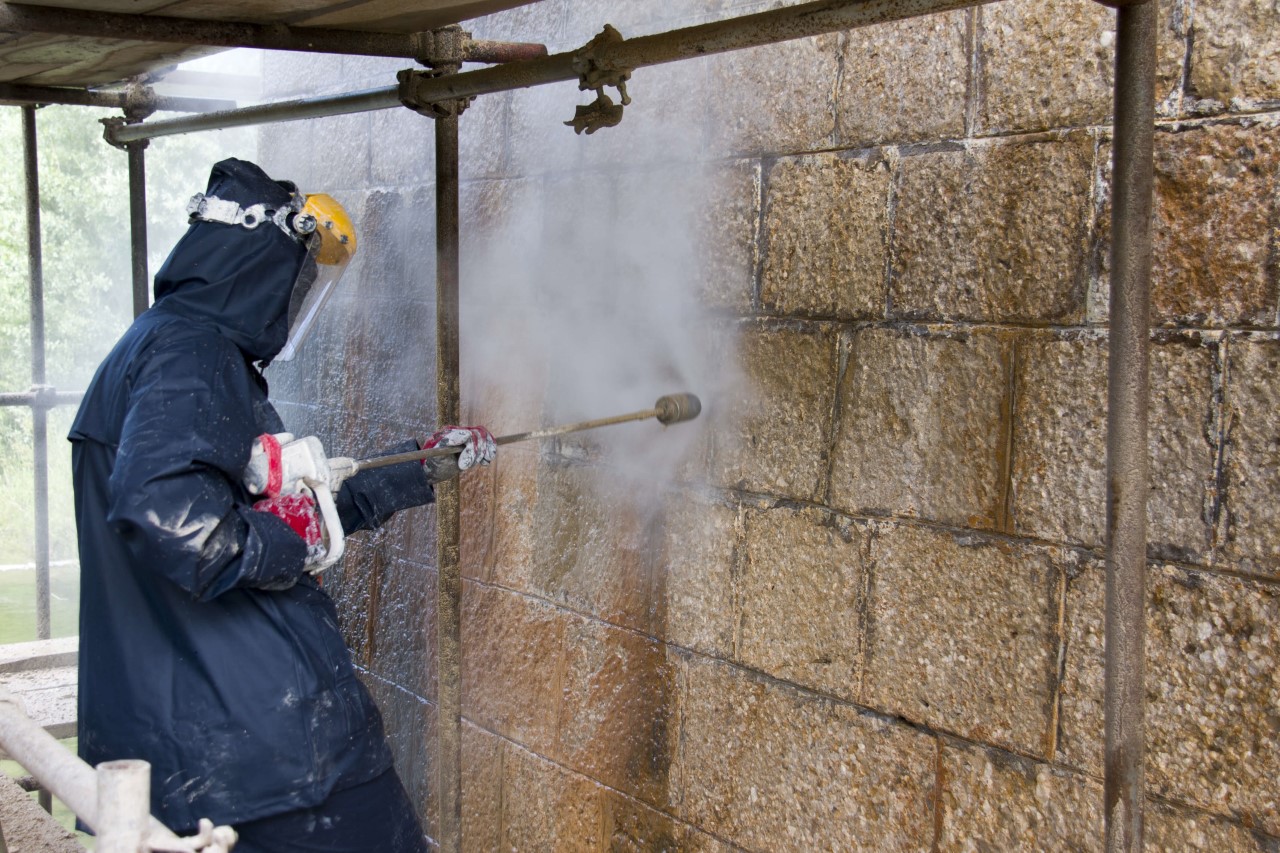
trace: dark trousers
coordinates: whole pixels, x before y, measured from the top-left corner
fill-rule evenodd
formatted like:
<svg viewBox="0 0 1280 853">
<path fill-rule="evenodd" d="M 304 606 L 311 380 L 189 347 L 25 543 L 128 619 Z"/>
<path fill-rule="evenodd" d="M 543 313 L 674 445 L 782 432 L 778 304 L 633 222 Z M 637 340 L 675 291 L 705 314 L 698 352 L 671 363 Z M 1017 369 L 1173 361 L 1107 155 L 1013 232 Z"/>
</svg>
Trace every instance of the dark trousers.
<svg viewBox="0 0 1280 853">
<path fill-rule="evenodd" d="M 392 770 L 362 785 L 336 792 L 318 806 L 248 822 L 234 827 L 239 836 L 234 853 L 427 853 L 428 849 L 414 809 L 397 774 Z"/>
</svg>

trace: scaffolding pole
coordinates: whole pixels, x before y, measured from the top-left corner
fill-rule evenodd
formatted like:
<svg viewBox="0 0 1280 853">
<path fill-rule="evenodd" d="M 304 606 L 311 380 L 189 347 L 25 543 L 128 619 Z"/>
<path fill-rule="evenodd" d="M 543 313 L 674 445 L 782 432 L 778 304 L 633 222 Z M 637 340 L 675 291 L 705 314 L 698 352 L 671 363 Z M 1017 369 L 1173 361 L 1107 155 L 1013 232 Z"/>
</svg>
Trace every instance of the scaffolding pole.
<svg viewBox="0 0 1280 853">
<path fill-rule="evenodd" d="M 1147 1 L 1118 9 L 1115 93 L 1115 119 L 1107 428 L 1107 540 L 1105 610 L 1105 758 L 1104 783 L 1106 848 L 1109 853 L 1138 853 L 1143 847 L 1144 769 L 1144 719 L 1146 519 L 1149 486 L 1148 435 L 1151 242 L 1156 41 L 1158 3 Z"/>
<path fill-rule="evenodd" d="M 149 308 L 149 284 L 147 250 L 147 235 L 145 149 L 149 143 L 145 140 L 127 144 L 130 212 L 133 312 L 135 318 Z"/>
<path fill-rule="evenodd" d="M 769 44 L 983 5 L 992 0 L 823 0 L 592 47 L 589 59 L 594 67 L 634 69 Z M 379 110 L 402 106 L 402 86 L 398 85 L 334 96 L 295 100 L 203 115 L 124 126 L 108 130 L 108 139 L 115 144 L 176 134 Z M 546 57 L 442 76 L 412 73 L 408 93 L 416 103 L 441 103 L 505 91 L 579 79 L 585 58 L 577 50 Z"/>
</svg>

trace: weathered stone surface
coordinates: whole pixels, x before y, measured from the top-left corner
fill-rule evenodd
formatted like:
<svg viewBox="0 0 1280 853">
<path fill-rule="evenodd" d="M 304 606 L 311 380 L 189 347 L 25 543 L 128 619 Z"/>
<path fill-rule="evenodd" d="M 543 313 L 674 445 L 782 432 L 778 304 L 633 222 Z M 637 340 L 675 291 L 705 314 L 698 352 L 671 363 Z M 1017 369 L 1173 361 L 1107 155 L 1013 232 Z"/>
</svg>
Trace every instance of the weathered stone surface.
<svg viewBox="0 0 1280 853">
<path fill-rule="evenodd" d="M 1042 757 L 1051 749 L 1053 721 L 1051 711 L 1056 678 L 1062 570 L 1054 551 L 903 525 L 886 525 L 873 539 L 863 704 L 972 739 Z"/>
<path fill-rule="evenodd" d="M 529 580 L 536 541 L 533 519 L 537 498 L 538 447 L 510 445 L 501 449 L 498 458 L 488 467 L 461 479 L 461 519 L 460 564 L 465 577 L 488 581 L 522 591 L 530 591 Z"/>
<path fill-rule="evenodd" d="M 924 734 L 822 698 L 753 678 L 732 666 L 695 658 L 689 662 L 680 754 L 681 818 L 749 850 L 916 850 L 929 847 L 933 831 L 932 803 L 936 743 Z"/>
<path fill-rule="evenodd" d="M 1194 37 L 1192 47 L 1188 88 L 1198 97 L 1215 99 L 1227 106 L 1237 101 L 1242 106 L 1254 101 L 1280 98 L 1280 30 L 1276 25 L 1276 8 L 1264 0 L 1213 0 L 1195 4 L 1193 15 Z"/>
<path fill-rule="evenodd" d="M 779 508 L 752 510 L 746 512 L 744 559 L 738 584 L 738 622 L 741 635 L 737 658 L 746 665 L 782 679 L 854 701 L 860 694 L 863 658 L 863 612 L 869 537 L 864 528 L 822 511 Z"/>
<path fill-rule="evenodd" d="M 699 61 L 707 63 L 709 89 L 717 95 L 707 106 L 711 125 L 709 137 L 712 148 L 737 153 L 795 153 L 829 146 L 835 129 L 833 94 L 839 66 L 838 41 L 833 34 L 722 54 Z"/>
<path fill-rule="evenodd" d="M 746 375 L 746 386 L 716 418 L 713 478 L 720 484 L 801 499 L 813 499 L 823 491 L 837 369 L 836 334 L 827 330 L 809 331 L 783 326 L 755 326 L 744 329 L 738 361 Z"/>
<path fill-rule="evenodd" d="M 272 133 L 262 136 L 257 162 L 274 178 L 293 181 L 305 192 L 323 192 L 332 195 L 345 205 L 344 191 L 367 188 L 368 184 L 371 144 L 369 129 L 371 113 L 358 113 L 314 119 L 304 122 L 286 122 L 273 127 Z M 325 144 L 317 145 L 316 140 L 324 139 Z"/>
<path fill-rule="evenodd" d="M 635 69 L 626 85 L 631 103 L 625 106 L 621 122 L 616 126 L 599 129 L 596 133 L 576 136 L 572 127 L 562 127 L 569 140 L 555 140 L 556 144 L 574 145 L 580 149 L 582 168 L 622 171 L 641 165 L 672 167 L 680 163 L 690 163 L 703 158 L 706 150 L 707 123 L 706 62 L 677 62 Z M 575 116 L 574 103 L 586 105 L 597 99 L 592 90 L 562 103 L 556 116 L 566 122 Z M 621 100 L 616 89 L 606 89 L 606 93 L 616 104 Z M 609 20 L 615 20 L 610 7 Z"/>
<path fill-rule="evenodd" d="M 1280 342 L 1274 339 L 1242 337 L 1230 341 L 1228 376 L 1225 394 L 1229 427 L 1225 460 L 1226 484 L 1226 540 L 1222 551 L 1232 567 L 1251 573 L 1273 578 L 1280 577 L 1280 508 L 1275 497 L 1280 493 L 1280 447 L 1276 440 L 1275 414 L 1280 411 L 1280 386 L 1276 378 L 1280 373 Z"/>
<path fill-rule="evenodd" d="M 978 332 L 914 329 L 866 329 L 855 333 L 841 388 L 831 487 L 831 505 L 855 514 L 896 515 L 926 518 L 956 525 L 994 528 L 1004 505 L 1000 487 L 1003 448 L 1002 435 L 1008 369 L 1006 347 L 995 335 Z"/>
<path fill-rule="evenodd" d="M 667 518 L 662 526 L 665 536 L 662 561 L 655 577 L 655 601 L 666 606 L 658 612 L 654 628 L 657 637 L 679 646 L 726 659 L 732 654 L 734 640 L 733 585 L 735 553 L 742 528 L 741 510 L 706 497 L 682 493 L 670 502 Z"/>
<path fill-rule="evenodd" d="M 463 720 L 461 727 L 461 848 L 468 853 L 486 853 L 499 849 L 502 823 L 502 799 L 504 743 L 500 738 Z"/>
<path fill-rule="evenodd" d="M 539 468 L 538 503 L 534 508 L 533 531 L 535 546 L 529 579 L 530 589 L 537 595 L 616 624 L 648 632 L 651 625 L 654 605 L 652 594 L 655 553 L 662 543 L 654 518 L 631 500 L 631 490 L 608 472 L 586 466 L 544 462 Z"/>
<path fill-rule="evenodd" d="M 436 779 L 437 710 L 435 706 L 381 678 L 365 676 L 364 681 L 382 714 L 396 769 L 419 816 L 424 830 L 430 837 L 438 837 L 438 802 L 434 794 Z"/>
<path fill-rule="evenodd" d="M 572 129 L 562 123 L 574 116 L 574 106 L 582 97 L 573 80 L 511 92 L 509 124 L 520 137 L 511 141 L 510 157 L 507 164 L 508 173 L 514 176 L 546 175 L 580 168 L 584 145 L 591 141 L 575 135 Z"/>
<path fill-rule="evenodd" d="M 468 132 L 459 134 L 459 170 L 461 179 L 491 178 L 509 175 L 512 171 L 509 162 L 511 146 L 517 136 L 510 131 L 510 101 L 514 96 L 510 93 L 496 93 L 477 98 L 466 109 L 460 119 L 460 125 L 465 124 Z M 423 131 L 411 138 L 410 145 L 429 144 L 434 148 L 434 121 L 423 116 L 421 127 Z"/>
<path fill-rule="evenodd" d="M 612 791 L 605 791 L 603 795 L 603 849 L 615 853 L 650 853 L 654 851 L 688 851 L 692 853 L 730 853 L 731 847 L 665 814 Z"/>
<path fill-rule="evenodd" d="M 561 674 L 564 657 L 565 614 L 553 607 L 512 592 L 466 583 L 464 587 L 461 630 L 462 634 L 462 706 L 464 714 L 478 724 L 544 754 L 553 754 L 562 694 Z"/>
<path fill-rule="evenodd" d="M 655 806 L 666 806 L 669 772 L 678 732 L 677 662 L 670 660 L 667 647 L 647 637 L 587 620 L 572 620 L 567 623 L 557 758 L 567 766 L 614 789 L 627 793 Z"/>
<path fill-rule="evenodd" d="M 838 94 L 838 130 L 841 143 L 849 147 L 958 137 L 963 135 L 969 68 L 966 31 L 972 14 L 966 10 L 851 30 L 846 34 L 843 52 L 843 69 Z"/>
<path fill-rule="evenodd" d="M 942 851 L 1049 850 L 1099 851 L 1104 849 L 1104 814 L 1102 785 L 1089 777 L 1069 773 L 1000 751 L 947 742 L 942 750 L 941 775 L 942 822 L 937 849 Z"/>
<path fill-rule="evenodd" d="M 761 177 L 759 164 L 744 160 L 708 170 L 702 175 L 699 185 L 706 188 L 706 200 L 695 208 L 695 233 L 702 267 L 698 291 L 702 304 L 712 309 L 746 315 L 753 309 L 756 267 L 759 250 L 757 239 Z"/>
<path fill-rule="evenodd" d="M 1088 545 L 1102 544 L 1105 526 L 1107 355 L 1104 334 L 1035 335 L 1019 344 L 1016 377 L 1013 483 L 1013 531 L 1022 535 Z M 1149 447 L 1152 490 L 1148 508 L 1150 550 L 1179 559 L 1208 560 L 1211 537 L 1210 513 L 1215 481 L 1214 388 L 1218 345 L 1214 336 L 1169 336 L 1151 348 Z"/>
<path fill-rule="evenodd" d="M 393 682 L 409 693 L 433 701 L 436 696 L 436 571 L 406 560 L 389 560 L 372 571 L 362 566 L 363 581 L 371 586 L 373 597 L 370 606 L 372 613 L 368 630 L 370 668 L 375 675 Z"/>
<path fill-rule="evenodd" d="M 572 773 L 518 746 L 506 743 L 503 758 L 503 819 L 500 849 L 552 853 L 568 850 L 598 850 L 601 842 L 603 789 L 591 781 Z"/>
<path fill-rule="evenodd" d="M 1280 743 L 1276 738 L 1280 686 L 1280 598 L 1273 588 L 1230 577 L 1188 571 L 1168 566 L 1149 571 L 1146 650 L 1146 763 L 1148 792 L 1219 814 L 1232 815 L 1275 836 L 1280 828 Z M 1104 599 L 1104 574 L 1100 560 L 1089 564 L 1068 588 L 1066 663 L 1062 688 L 1060 760 L 1099 775 L 1102 771 Z"/>
<path fill-rule="evenodd" d="M 990 4 L 979 9 L 979 74 L 976 130 L 987 134 L 1108 123 L 1112 110 L 1116 41 L 1114 12 L 1098 4 L 1049 4 L 1028 0 L 1014 0 L 1008 3 Z M 1160 0 L 1155 99 L 1159 102 L 1179 92 L 1185 46 L 1181 14 L 1175 14 L 1175 0 Z"/>
<path fill-rule="evenodd" d="M 1277 127 L 1222 125 L 1157 134 L 1155 152 L 1155 205 L 1152 288 L 1153 320 L 1168 324 L 1276 326 L 1277 301 L 1274 280 L 1280 266 L 1275 257 L 1275 186 L 1280 174 L 1280 131 Z"/>
<path fill-rule="evenodd" d="M 884 162 L 875 157 L 851 158 L 825 154 L 779 161 L 768 174 L 765 204 L 761 307 L 768 313 L 842 319 L 882 318 L 885 308 L 885 267 L 890 174 Z"/>
<path fill-rule="evenodd" d="M 375 186 L 418 186 L 435 183 L 435 137 L 433 120 L 404 108 L 377 111 L 369 114 L 370 130 L 370 179 Z M 419 224 L 435 223 L 433 217 Z M 469 132 L 464 138 L 472 138 Z"/>
<path fill-rule="evenodd" d="M 999 141 L 955 151 L 918 154 L 903 159 L 894 228 L 891 291 L 893 315 L 909 319 L 973 320 L 1007 322 L 1073 323 L 1083 319 L 1088 275 L 1086 256 L 1093 143 L 1087 134 L 1079 133 L 1051 142 L 1011 143 Z"/>
<path fill-rule="evenodd" d="M 1177 853 L 1194 851 L 1208 853 L 1268 853 L 1274 846 L 1241 826 L 1197 811 L 1175 808 L 1166 804 L 1147 800 L 1144 812 L 1144 849 L 1164 853 Z"/>
</svg>

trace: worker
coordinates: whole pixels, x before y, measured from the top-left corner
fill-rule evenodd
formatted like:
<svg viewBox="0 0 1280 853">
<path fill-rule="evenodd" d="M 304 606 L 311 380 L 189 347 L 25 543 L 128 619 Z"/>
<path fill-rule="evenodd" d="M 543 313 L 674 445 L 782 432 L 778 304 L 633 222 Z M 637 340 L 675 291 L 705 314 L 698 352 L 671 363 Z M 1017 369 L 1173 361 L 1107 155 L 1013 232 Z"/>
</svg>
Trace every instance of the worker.
<svg viewBox="0 0 1280 853">
<path fill-rule="evenodd" d="M 189 204 L 190 225 L 155 277 L 155 304 L 137 319 L 102 363 L 88 389 L 70 432 L 81 577 L 78 751 L 88 764 L 136 757 L 150 762 L 152 813 L 174 831 L 190 835 L 203 817 L 238 830 L 237 851 L 426 851 L 423 831 L 392 763 L 379 712 L 356 674 L 338 626 L 336 606 L 312 574 L 321 528 L 313 499 L 254 499 L 241 480 L 256 439 L 285 430 L 268 397 L 263 368 L 279 357 L 293 357 L 354 253 L 357 239 L 345 212 L 328 196 L 307 196 L 251 163 L 230 158 L 213 166 L 207 189 Z M 334 500 L 345 532 L 377 528 L 398 511 L 433 501 L 433 483 L 494 459 L 496 445 L 484 427 L 441 428 L 423 444 L 462 447 L 461 453 L 425 464 L 413 461 L 362 472 L 347 480 Z M 419 447 L 412 440 L 388 453 Z"/>
</svg>

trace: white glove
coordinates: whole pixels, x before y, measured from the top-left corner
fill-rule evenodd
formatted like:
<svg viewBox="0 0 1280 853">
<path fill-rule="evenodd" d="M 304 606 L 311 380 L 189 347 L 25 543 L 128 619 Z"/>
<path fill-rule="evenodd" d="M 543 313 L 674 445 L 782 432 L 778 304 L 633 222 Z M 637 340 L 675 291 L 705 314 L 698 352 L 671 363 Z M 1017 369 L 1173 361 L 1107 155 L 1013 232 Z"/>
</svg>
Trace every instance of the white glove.
<svg viewBox="0 0 1280 853">
<path fill-rule="evenodd" d="M 449 479 L 477 464 L 489 465 L 496 456 L 497 446 L 493 436 L 488 429 L 482 426 L 445 426 L 426 439 L 422 445 L 423 449 L 439 447 L 461 447 L 459 454 L 423 459 L 423 465 L 428 469 L 430 478 L 433 483 Z"/>
</svg>

